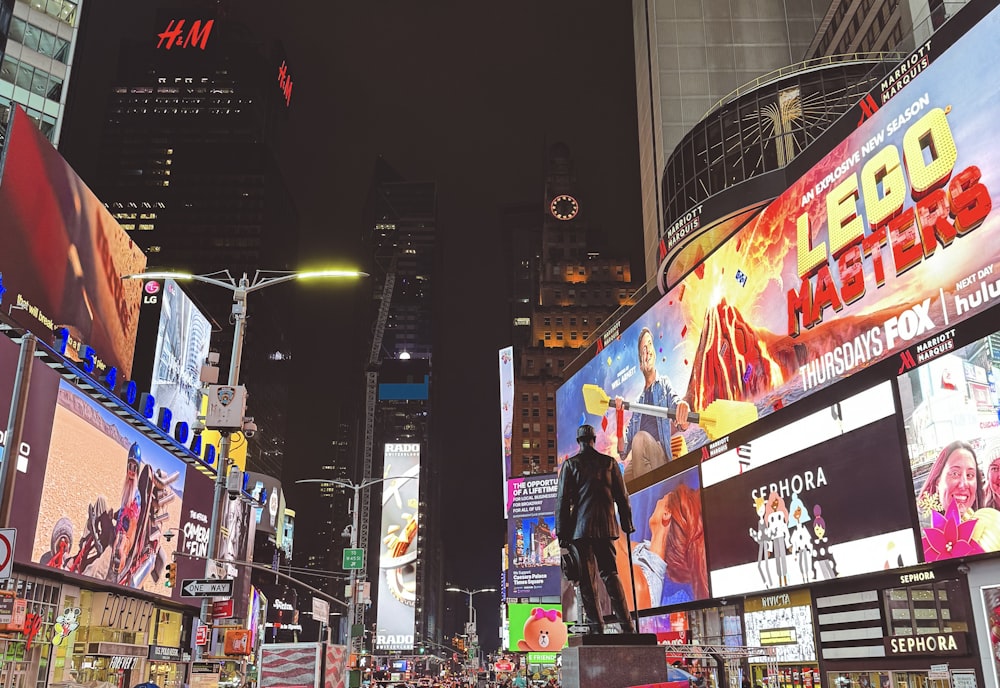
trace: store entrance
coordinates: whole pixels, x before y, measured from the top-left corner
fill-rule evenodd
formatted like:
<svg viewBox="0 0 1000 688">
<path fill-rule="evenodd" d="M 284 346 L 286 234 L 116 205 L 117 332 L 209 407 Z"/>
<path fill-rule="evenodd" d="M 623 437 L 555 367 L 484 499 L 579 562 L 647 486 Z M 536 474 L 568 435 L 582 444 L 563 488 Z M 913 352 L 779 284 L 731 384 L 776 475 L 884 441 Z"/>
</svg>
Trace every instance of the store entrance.
<svg viewBox="0 0 1000 688">
<path fill-rule="evenodd" d="M 30 663 L 24 662 L 3 662 L 0 668 L 0 688 L 28 688 L 29 678 Z"/>
</svg>

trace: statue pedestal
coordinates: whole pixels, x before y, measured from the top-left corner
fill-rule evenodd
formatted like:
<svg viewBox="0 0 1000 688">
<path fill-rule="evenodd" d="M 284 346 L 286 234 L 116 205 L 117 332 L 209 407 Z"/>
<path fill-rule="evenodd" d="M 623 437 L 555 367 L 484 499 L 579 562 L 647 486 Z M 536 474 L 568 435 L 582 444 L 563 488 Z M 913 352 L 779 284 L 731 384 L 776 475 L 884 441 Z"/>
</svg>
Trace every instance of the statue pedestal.
<svg viewBox="0 0 1000 688">
<path fill-rule="evenodd" d="M 567 688 L 621 688 L 666 682 L 667 670 L 665 648 L 656 644 L 655 634 L 620 634 L 598 635 L 575 635 L 569 638 L 569 647 L 562 650 L 562 687 Z"/>
</svg>

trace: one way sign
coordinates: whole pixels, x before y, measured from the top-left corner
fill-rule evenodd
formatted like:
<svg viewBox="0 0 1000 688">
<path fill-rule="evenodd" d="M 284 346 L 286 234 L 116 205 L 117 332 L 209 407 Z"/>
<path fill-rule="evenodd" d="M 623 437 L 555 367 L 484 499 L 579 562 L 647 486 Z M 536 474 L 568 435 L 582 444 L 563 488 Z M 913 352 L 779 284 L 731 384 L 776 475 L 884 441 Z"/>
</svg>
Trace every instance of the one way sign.
<svg viewBox="0 0 1000 688">
<path fill-rule="evenodd" d="M 230 579 L 183 579 L 181 587 L 181 597 L 231 597 L 233 593 L 234 580 Z"/>
</svg>

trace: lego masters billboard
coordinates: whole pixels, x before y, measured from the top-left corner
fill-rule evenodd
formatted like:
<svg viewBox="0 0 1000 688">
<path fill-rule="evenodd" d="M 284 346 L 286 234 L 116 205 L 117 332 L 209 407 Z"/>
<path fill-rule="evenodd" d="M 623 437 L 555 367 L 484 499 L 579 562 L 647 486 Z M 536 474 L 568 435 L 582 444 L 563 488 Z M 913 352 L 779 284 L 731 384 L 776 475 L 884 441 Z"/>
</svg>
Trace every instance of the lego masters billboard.
<svg viewBox="0 0 1000 688">
<path fill-rule="evenodd" d="M 991 199 L 1000 187 L 1000 144 L 995 142 L 993 117 L 1000 109 L 1000 74 L 980 57 L 991 52 L 1000 23 L 1000 10 L 993 10 L 786 190 L 757 217 L 713 253 L 673 289 L 644 308 L 634 322 L 613 323 L 588 353 L 592 357 L 558 390 L 558 453 L 563 457 L 576 452 L 575 428 L 584 421 L 598 428 L 598 449 L 618 456 L 630 481 L 670 460 L 886 358 L 1000 302 L 1000 220 Z M 607 410 L 619 398 L 631 406 L 620 413 Z M 679 422 L 689 411 L 702 414 L 698 421 Z M 680 419 L 672 419 L 651 408 L 668 409 Z"/>
</svg>

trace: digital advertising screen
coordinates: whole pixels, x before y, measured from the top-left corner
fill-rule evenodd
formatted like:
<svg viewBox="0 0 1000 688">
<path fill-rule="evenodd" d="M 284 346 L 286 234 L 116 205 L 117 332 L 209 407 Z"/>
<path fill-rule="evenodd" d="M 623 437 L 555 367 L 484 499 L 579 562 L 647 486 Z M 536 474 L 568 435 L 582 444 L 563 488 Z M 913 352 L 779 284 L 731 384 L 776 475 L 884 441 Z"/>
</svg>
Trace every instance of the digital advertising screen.
<svg viewBox="0 0 1000 688">
<path fill-rule="evenodd" d="M 929 562 L 990 552 L 1000 551 L 1000 403 L 996 385 L 1000 377 L 1000 357 L 990 344 L 995 335 L 946 353 L 904 373 L 898 380 L 906 440 L 924 559 Z"/>
<path fill-rule="evenodd" d="M 243 499 L 231 499 L 227 498 L 222 501 L 219 518 L 218 538 L 216 552 L 219 562 L 216 568 L 216 577 L 236 579 L 233 596 L 234 604 L 234 615 L 238 617 L 245 616 L 251 592 L 249 576 L 241 576 L 242 567 L 227 562 L 252 560 L 255 535 L 255 505 Z"/>
<path fill-rule="evenodd" d="M 918 563 L 898 426 L 889 382 L 870 392 L 842 402 L 752 442 L 706 463 L 703 490 L 710 585 L 714 597 L 795 586 Z M 713 460 L 729 468 L 729 478 L 709 468 Z"/>
<path fill-rule="evenodd" d="M 21 440 L 17 453 L 17 471 L 14 477 L 13 503 L 10 513 L 10 526 L 17 529 L 15 561 L 26 561 L 30 559 L 31 545 L 37 522 L 36 516 L 45 478 L 46 463 L 51 435 L 53 417 L 60 380 L 59 373 L 37 358 L 32 363 L 29 391 Z M 0 437 L 0 446 L 6 445 L 6 429 L 15 382 L 20 350 L 20 346 L 5 336 L 0 336 Z"/>
<path fill-rule="evenodd" d="M 126 379 L 131 373 L 142 287 L 138 280 L 121 280 L 123 275 L 143 272 L 147 258 L 20 107 L 15 106 L 5 148 L 0 179 L 0 243 L 4 248 L 0 261 L 5 311 L 9 307 L 12 319 L 52 345 L 57 331 L 65 327 L 71 336 L 65 353 L 69 359 L 79 361 L 82 348 L 89 345 L 96 353 L 98 372 L 113 365 Z"/>
<path fill-rule="evenodd" d="M 85 577 L 169 597 L 173 591 L 164 585 L 164 569 L 171 560 L 179 538 L 167 541 L 163 533 L 180 528 L 189 466 L 153 442 L 106 408 L 65 381 L 61 381 L 59 388 L 31 558 L 32 562 Z"/>
<path fill-rule="evenodd" d="M 254 508 L 254 517 L 256 525 L 256 532 L 263 532 L 269 535 L 276 535 L 279 528 L 279 519 L 284 503 L 281 481 L 271 476 L 263 473 L 248 471 L 247 491 L 254 499 L 264 504 Z"/>
<path fill-rule="evenodd" d="M 799 662 L 813 662 L 817 661 L 816 642 L 812 618 L 812 603 L 808 589 L 791 592 L 747 598 L 744 603 L 744 622 L 747 646 L 774 648 L 773 660 L 763 655 L 748 658 L 750 663 L 762 663 L 775 660 L 780 663 Z"/>
<path fill-rule="evenodd" d="M 561 604 L 542 604 L 508 603 L 507 608 L 509 633 L 508 637 L 509 645 L 508 650 L 520 652 L 546 652 L 559 651 L 568 645 L 568 629 L 562 618 Z"/>
<path fill-rule="evenodd" d="M 411 650 L 414 645 L 416 586 L 416 574 L 418 562 L 418 540 L 420 445 L 412 443 L 390 443 L 385 445 L 382 498 L 382 517 L 380 535 L 379 570 L 376 628 L 376 648 L 384 650 Z"/>
<path fill-rule="evenodd" d="M 499 374 L 499 389 L 502 471 L 502 477 L 505 482 L 512 476 L 512 434 L 514 406 L 514 386 L 513 347 L 507 347 L 499 350 L 498 370 Z M 508 503 L 505 499 L 505 517 L 507 517 Z"/>
<path fill-rule="evenodd" d="M 146 298 L 158 296 L 161 302 L 150 386 L 150 391 L 156 399 L 155 418 L 160 408 L 170 408 L 175 423 L 183 421 L 194 427 L 201 405 L 201 368 L 208 356 L 211 339 L 211 326 L 206 316 L 175 281 L 169 280 L 147 280 L 143 285 Z"/>
<path fill-rule="evenodd" d="M 556 474 L 528 476 L 507 481 L 508 503 L 509 584 L 508 597 L 559 596 L 561 587 L 560 547 L 555 535 L 555 508 L 558 479 Z"/>
<path fill-rule="evenodd" d="M 638 606 L 640 610 L 701 600 L 709 597 L 699 472 L 696 466 L 630 495 L 633 525 L 637 530 L 630 536 Z M 615 541 L 619 576 L 626 586 L 630 580 L 628 543 L 623 536 Z"/>
<path fill-rule="evenodd" d="M 616 455 L 623 464 L 627 482 L 683 453 L 725 435 L 985 310 L 995 301 L 1000 250 L 1000 221 L 990 199 L 1000 186 L 1000 143 L 996 143 L 993 115 L 1000 107 L 1000 74 L 981 56 L 991 52 L 1000 23 L 1000 10 L 993 10 L 884 104 L 666 294 L 642 301 L 624 321 L 613 324 L 588 351 L 590 357 L 557 391 L 558 453 L 562 458 L 576 452 L 575 428 L 586 421 L 599 430 L 597 449 Z M 684 428 L 662 416 L 661 408 L 676 410 L 682 401 L 705 418 Z M 645 408 L 606 412 L 617 397 Z"/>
<path fill-rule="evenodd" d="M 214 480 L 188 464 L 186 472 L 183 497 L 177 536 L 174 540 L 177 552 L 188 556 L 176 556 L 178 579 L 200 579 L 206 577 L 206 562 L 204 558 L 208 556 L 208 550 L 214 493 Z M 202 601 L 198 598 L 180 597 L 178 592 L 174 596 L 177 601 L 199 606 Z"/>
</svg>

